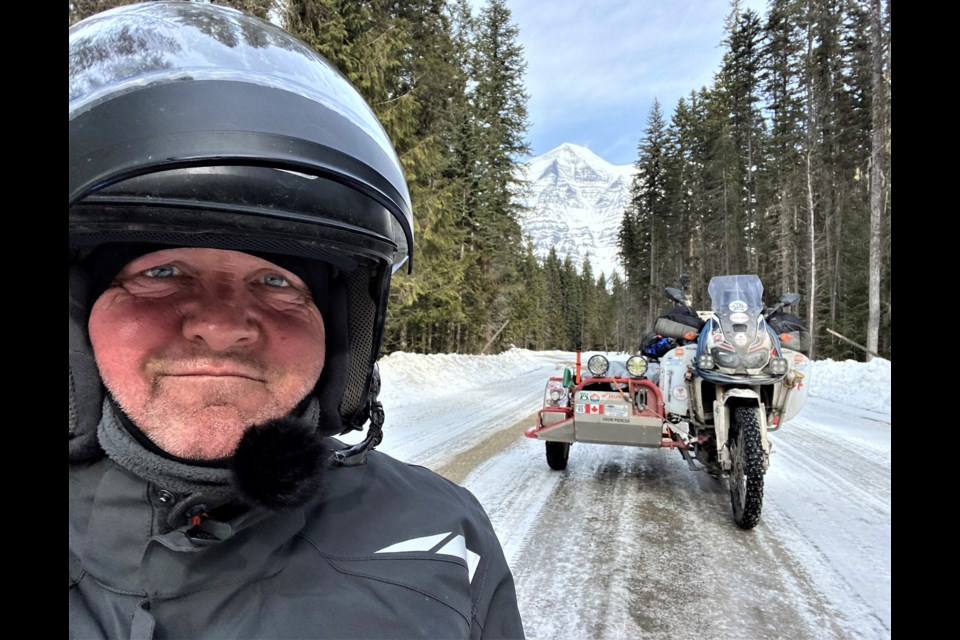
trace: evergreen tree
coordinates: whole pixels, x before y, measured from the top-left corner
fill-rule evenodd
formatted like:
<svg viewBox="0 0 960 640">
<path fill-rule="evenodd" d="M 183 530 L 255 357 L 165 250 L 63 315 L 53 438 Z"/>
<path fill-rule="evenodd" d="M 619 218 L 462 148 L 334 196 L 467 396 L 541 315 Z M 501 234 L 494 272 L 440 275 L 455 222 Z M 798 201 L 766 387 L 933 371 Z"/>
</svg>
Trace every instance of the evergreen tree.
<svg viewBox="0 0 960 640">
<path fill-rule="evenodd" d="M 595 349 L 600 349 L 604 340 L 599 330 L 599 312 L 600 304 L 594 284 L 592 268 L 589 253 L 584 259 L 580 270 L 579 287 L 581 293 L 582 303 L 581 333 L 584 344 L 589 344 Z"/>
<path fill-rule="evenodd" d="M 636 300 L 631 294 L 626 283 L 615 271 L 611 279 L 611 305 L 614 311 L 612 315 L 613 323 L 611 336 L 613 344 L 612 349 L 621 351 L 626 350 L 635 350 L 642 334 L 636 321 Z"/>
<path fill-rule="evenodd" d="M 703 223 L 706 218 L 703 169 L 706 155 L 706 149 L 699 112 L 703 111 L 697 92 L 691 92 L 689 99 L 679 98 L 668 131 L 669 184 L 667 193 L 669 209 L 673 212 L 675 229 L 671 233 L 671 252 L 665 286 L 670 286 L 682 274 L 690 274 L 692 286 L 703 288 L 695 294 L 694 299 L 700 299 L 699 294 L 705 292 Z"/>
<path fill-rule="evenodd" d="M 651 107 L 644 136 L 638 146 L 639 157 L 635 164 L 636 172 L 631 190 L 631 200 L 622 222 L 618 238 L 620 255 L 625 268 L 630 289 L 647 312 L 640 319 L 636 330 L 653 324 L 660 286 L 660 280 L 663 263 L 661 252 L 666 248 L 667 236 L 673 225 L 673 216 L 668 203 L 666 161 L 668 138 L 659 102 L 656 98 Z"/>
<path fill-rule="evenodd" d="M 518 30 L 510 21 L 511 15 L 503 0 L 491 0 L 482 9 L 478 18 L 471 72 L 474 84 L 469 96 L 472 120 L 469 132 L 472 148 L 470 153 L 472 182 L 469 186 L 468 205 L 461 226 L 465 233 L 464 247 L 467 261 L 467 283 L 465 299 L 469 321 L 475 332 L 470 342 L 473 346 L 486 344 L 501 325 L 509 319 L 509 288 L 522 286 L 518 274 L 523 239 L 519 221 L 520 206 L 514 196 L 517 185 L 516 166 L 529 151 L 525 136 L 528 127 L 523 74 L 526 66 L 522 48 L 517 42 Z"/>
<path fill-rule="evenodd" d="M 572 343 L 567 342 L 564 302 L 566 294 L 564 290 L 561 274 L 561 263 L 554 247 L 550 246 L 543 265 L 545 299 L 544 314 L 545 318 L 544 329 L 544 343 L 548 349 L 572 349 Z"/>
<path fill-rule="evenodd" d="M 735 0 L 726 24 L 727 36 L 725 43 L 727 48 L 713 94 L 716 117 L 722 122 L 722 135 L 718 149 L 723 167 L 725 237 L 728 253 L 733 250 L 736 254 L 731 257 L 730 272 L 758 272 L 763 268 L 757 262 L 762 253 L 758 212 L 761 187 L 756 179 L 764 167 L 764 127 L 758 105 L 759 93 L 762 29 L 759 17 L 751 10 L 740 12 L 739 0 Z"/>
<path fill-rule="evenodd" d="M 561 307 L 564 327 L 563 336 L 565 344 L 576 344 L 577 340 L 583 341 L 583 324 L 584 310 L 582 284 L 576 268 L 569 253 L 565 258 L 560 268 L 561 298 Z"/>
<path fill-rule="evenodd" d="M 456 206 L 458 194 L 457 183 L 452 177 L 455 156 L 449 152 L 455 144 L 457 119 L 463 111 L 463 92 L 466 85 L 466 69 L 453 31 L 452 20 L 443 2 L 436 0 L 420 0 L 396 5 L 397 19 L 409 28 L 410 36 L 405 57 L 406 75 L 410 80 L 402 99 L 413 101 L 417 106 L 410 124 L 410 144 L 398 148 L 416 209 L 415 228 L 417 265 L 412 275 L 398 274 L 392 296 L 391 311 L 407 326 L 413 320 L 415 330 L 430 337 L 421 339 L 419 349 L 426 352 L 457 350 L 456 329 L 465 320 L 461 297 L 465 276 L 464 262 L 460 258 L 459 249 L 462 244 Z M 388 336 L 398 335 L 391 321 L 388 325 Z"/>
<path fill-rule="evenodd" d="M 765 219 L 769 235 L 774 239 L 770 244 L 773 259 L 769 264 L 770 284 L 776 283 L 781 291 L 800 291 L 802 235 L 798 216 L 803 206 L 804 176 L 802 148 L 804 143 L 804 112 L 800 70 L 803 64 L 803 46 L 800 13 L 800 0 L 773 0 L 770 5 L 765 31 L 763 87 L 766 95 L 766 110 L 770 128 L 770 180 L 773 185 Z"/>
<path fill-rule="evenodd" d="M 615 339 L 615 326 L 616 320 L 613 294 L 607 288 L 607 278 L 601 271 L 593 285 L 596 308 L 595 334 L 591 338 L 591 343 L 597 346 L 597 348 L 604 351 L 623 350 L 623 346 L 617 346 Z"/>
<path fill-rule="evenodd" d="M 534 254 L 531 243 L 525 243 L 518 273 L 522 287 L 513 287 L 509 289 L 508 306 L 511 310 L 510 322 L 503 333 L 505 342 L 509 345 L 535 350 L 545 349 L 544 336 L 544 313 L 547 303 L 545 274 Z"/>
</svg>

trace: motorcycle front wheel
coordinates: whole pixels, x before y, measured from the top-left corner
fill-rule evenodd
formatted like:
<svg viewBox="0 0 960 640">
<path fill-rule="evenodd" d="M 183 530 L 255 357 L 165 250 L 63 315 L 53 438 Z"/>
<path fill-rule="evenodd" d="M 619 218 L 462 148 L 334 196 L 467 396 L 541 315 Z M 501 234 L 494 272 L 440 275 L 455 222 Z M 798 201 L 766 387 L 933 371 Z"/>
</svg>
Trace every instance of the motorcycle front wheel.
<svg viewBox="0 0 960 640">
<path fill-rule="evenodd" d="M 732 467 L 729 478 L 730 493 L 735 523 L 741 528 L 750 529 L 756 526 L 759 521 L 762 508 L 764 481 L 763 451 L 761 441 L 759 416 L 755 407 L 734 407 L 730 443 L 730 453 L 732 460 Z"/>
</svg>

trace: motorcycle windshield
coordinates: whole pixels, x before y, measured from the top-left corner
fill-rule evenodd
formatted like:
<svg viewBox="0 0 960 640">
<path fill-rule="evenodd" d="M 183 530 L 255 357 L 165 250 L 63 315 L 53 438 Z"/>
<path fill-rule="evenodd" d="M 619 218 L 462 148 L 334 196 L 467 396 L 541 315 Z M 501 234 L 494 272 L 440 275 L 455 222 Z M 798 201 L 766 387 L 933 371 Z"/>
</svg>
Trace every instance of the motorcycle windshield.
<svg viewBox="0 0 960 640">
<path fill-rule="evenodd" d="M 728 275 L 713 277 L 707 287 L 712 303 L 712 311 L 719 320 L 723 334 L 737 346 L 742 347 L 753 344 L 756 340 L 759 327 L 758 320 L 763 310 L 762 296 L 764 287 L 757 275 Z"/>
</svg>

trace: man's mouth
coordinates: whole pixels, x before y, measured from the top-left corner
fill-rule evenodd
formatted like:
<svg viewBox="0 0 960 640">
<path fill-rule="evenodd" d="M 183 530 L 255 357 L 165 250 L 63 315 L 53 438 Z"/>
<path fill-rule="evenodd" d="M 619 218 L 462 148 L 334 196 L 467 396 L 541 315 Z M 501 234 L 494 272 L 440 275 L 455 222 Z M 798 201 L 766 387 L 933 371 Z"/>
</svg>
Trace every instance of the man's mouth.
<svg viewBox="0 0 960 640">
<path fill-rule="evenodd" d="M 224 363 L 210 363 L 180 364 L 165 368 L 161 375 L 177 377 L 195 377 L 242 378 L 261 382 L 265 380 L 257 368 L 235 363 L 226 362 Z"/>
</svg>

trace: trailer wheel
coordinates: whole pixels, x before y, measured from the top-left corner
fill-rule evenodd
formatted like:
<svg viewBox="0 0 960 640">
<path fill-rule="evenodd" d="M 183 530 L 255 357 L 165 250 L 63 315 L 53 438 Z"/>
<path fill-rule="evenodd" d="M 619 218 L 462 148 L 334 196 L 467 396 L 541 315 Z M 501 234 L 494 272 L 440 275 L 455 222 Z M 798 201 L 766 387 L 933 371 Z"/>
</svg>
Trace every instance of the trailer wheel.
<svg viewBox="0 0 960 640">
<path fill-rule="evenodd" d="M 735 407 L 733 414 L 730 439 L 730 452 L 732 463 L 729 479 L 730 493 L 735 523 L 742 529 L 750 529 L 756 526 L 759 521 L 762 509 L 764 478 L 763 450 L 761 444 L 760 425 L 756 407 Z"/>
<path fill-rule="evenodd" d="M 546 448 L 546 456 L 547 462 L 551 469 L 558 470 L 564 470 L 566 467 L 571 443 L 547 441 L 545 442 Z"/>
</svg>

